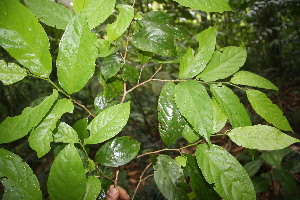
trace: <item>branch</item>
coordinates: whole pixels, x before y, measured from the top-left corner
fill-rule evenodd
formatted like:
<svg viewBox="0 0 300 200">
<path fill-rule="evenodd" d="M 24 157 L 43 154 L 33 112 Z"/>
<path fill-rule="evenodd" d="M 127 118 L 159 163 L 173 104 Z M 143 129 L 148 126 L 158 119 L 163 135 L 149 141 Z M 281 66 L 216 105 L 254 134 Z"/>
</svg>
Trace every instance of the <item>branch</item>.
<svg viewBox="0 0 300 200">
<path fill-rule="evenodd" d="M 132 200 L 133 200 L 140 185 L 142 181 L 146 180 L 149 176 L 148 176 L 144 179 L 142 179 L 146 171 L 152 164 L 153 163 L 151 163 L 146 166 L 146 167 L 143 171 L 139 179 L 139 181 L 137 187 L 135 189 L 134 193 L 132 197 Z"/>
</svg>

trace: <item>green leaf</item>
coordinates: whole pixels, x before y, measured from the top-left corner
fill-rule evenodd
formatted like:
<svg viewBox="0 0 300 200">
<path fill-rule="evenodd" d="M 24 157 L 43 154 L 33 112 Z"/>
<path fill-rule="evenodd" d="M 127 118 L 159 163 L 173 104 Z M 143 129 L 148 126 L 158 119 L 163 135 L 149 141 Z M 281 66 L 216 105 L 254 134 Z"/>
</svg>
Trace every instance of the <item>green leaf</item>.
<svg viewBox="0 0 300 200">
<path fill-rule="evenodd" d="M 29 130 L 30 131 L 40 123 L 40 122 L 48 112 L 58 96 L 58 91 L 54 90 L 52 95 L 45 99 L 44 101 L 34 108 L 28 107 L 24 109 L 21 115 L 14 117 L 7 117 L 0 125 L 0 144 L 4 143 L 8 143 L 16 140 L 23 137 L 28 134 Z"/>
<path fill-rule="evenodd" d="M 185 157 L 181 156 L 177 156 L 175 159 L 177 164 L 180 166 L 185 167 L 186 165 L 187 159 Z"/>
<path fill-rule="evenodd" d="M 283 157 L 287 154 L 292 151 L 290 148 L 284 148 L 286 149 L 275 150 L 277 151 L 264 152 L 261 154 L 261 158 L 271 165 L 278 168 L 281 168 L 281 164 Z"/>
<path fill-rule="evenodd" d="M 89 26 L 90 29 L 94 28 L 102 23 L 111 15 L 113 11 L 115 6 L 116 0 L 89 0 L 89 2 L 87 3 L 82 11 L 82 12 L 87 18 L 87 19 Z"/>
<path fill-rule="evenodd" d="M 96 116 L 89 125 L 88 128 L 90 131 L 90 137 L 85 140 L 85 144 L 95 144 L 103 142 L 113 137 L 118 134 L 127 123 L 129 117 L 130 111 L 130 102 L 126 102 L 126 103 L 119 104 L 108 108 L 103 111 Z"/>
<path fill-rule="evenodd" d="M 55 133 L 54 138 L 54 142 L 71 143 L 80 143 L 79 140 L 77 133 L 71 126 L 63 122 L 61 122 L 58 127 L 57 129 L 58 129 L 57 133 Z"/>
<path fill-rule="evenodd" d="M 177 165 L 175 160 L 170 157 L 166 155 L 161 155 L 157 157 L 157 161 L 155 166 L 154 179 L 158 188 L 163 195 L 166 199 L 183 200 L 184 200 L 188 199 L 187 194 L 187 192 L 177 185 L 179 178 L 184 176 L 183 171 L 180 166 Z"/>
<path fill-rule="evenodd" d="M 275 168 L 274 171 L 275 179 L 279 181 L 281 185 L 286 191 L 287 192 L 292 194 L 292 199 L 296 199 L 300 196 L 296 193 L 300 193 L 299 192 L 295 179 L 291 173 L 284 169 L 280 168 Z"/>
<path fill-rule="evenodd" d="M 58 79 L 60 84 L 68 93 L 72 93 L 77 92 L 82 89 L 87 82 L 92 76 L 94 72 L 95 68 L 95 61 L 97 56 L 96 39 L 96 35 L 90 32 L 85 19 L 82 15 L 76 15 L 67 27 L 62 38 L 60 42 L 59 48 L 59 52 L 57 60 L 57 71 Z"/>
<path fill-rule="evenodd" d="M 208 200 L 206 199 L 213 200 L 219 200 L 220 198 L 213 188 L 213 185 L 208 184 L 203 175 L 197 164 L 196 157 L 189 154 L 185 154 L 183 155 L 187 157 L 187 166 L 185 167 L 185 171 L 189 174 L 190 180 L 189 184 L 199 200 Z"/>
<path fill-rule="evenodd" d="M 82 162 L 78 153 L 76 149 L 73 144 L 69 144 L 61 151 L 55 159 L 51 167 L 47 185 L 49 194 L 51 200 L 81 200 L 84 196 L 86 184 L 86 177 L 84 168 Z"/>
<path fill-rule="evenodd" d="M 212 99 L 213 113 L 213 124 L 212 133 L 216 133 L 220 131 L 225 125 L 227 121 L 227 117 L 225 113 L 221 110 L 219 105 L 216 99 L 214 98 Z"/>
<path fill-rule="evenodd" d="M 42 22 L 50 26 L 55 27 L 58 29 L 60 29 L 64 30 L 71 20 L 72 20 L 73 16 L 72 12 L 68 9 L 62 5 L 52 1 L 46 0 L 25 0 L 25 2 L 28 7 L 35 16 Z"/>
<path fill-rule="evenodd" d="M 99 178 L 93 176 L 89 176 L 87 179 L 87 183 L 86 190 L 85 194 L 82 200 L 93 200 L 97 199 L 98 196 L 101 190 L 101 183 L 99 179 Z"/>
<path fill-rule="evenodd" d="M 105 143 L 97 152 L 95 158 L 98 162 L 106 166 L 114 167 L 118 167 L 122 165 L 126 164 L 132 160 L 138 153 L 140 149 L 140 143 L 139 143 L 133 139 L 128 136 L 124 136 L 122 137 L 118 137 L 112 140 Z"/>
<path fill-rule="evenodd" d="M 175 85 L 173 82 L 169 82 L 162 88 L 158 101 L 158 108 L 157 106 L 158 112 L 159 130 L 160 136 L 161 138 L 166 145 L 169 146 L 175 143 L 177 139 L 181 136 L 182 130 L 183 132 L 185 122 L 183 118 L 180 114 L 177 108 L 175 101 Z"/>
<path fill-rule="evenodd" d="M 272 89 L 278 91 L 278 89 L 273 83 L 266 79 L 256 74 L 246 71 L 240 71 L 233 75 L 233 76 L 230 81 L 232 83 L 236 84 L 262 88 L 268 89 Z"/>
<path fill-rule="evenodd" d="M 220 49 L 220 51 L 215 51 L 211 60 L 207 66 L 202 73 L 201 73 L 196 77 L 206 81 L 215 81 L 217 80 L 226 78 L 238 71 L 244 64 L 246 60 L 247 54 L 246 48 L 240 47 L 229 46 L 224 48 Z"/>
<path fill-rule="evenodd" d="M 25 77 L 27 76 L 27 74 L 25 70 L 18 65 L 14 63 L 10 63 L 6 64 L 7 63 L 3 60 L 0 60 L 0 80 L 6 85 L 12 84 L 21 80 Z"/>
<path fill-rule="evenodd" d="M 111 55 L 105 58 L 104 57 L 103 64 L 100 69 L 104 79 L 106 79 L 106 80 L 112 77 L 117 74 L 117 72 L 121 69 L 123 65 L 123 61 L 122 58 L 117 55 L 113 54 L 115 55 Z"/>
<path fill-rule="evenodd" d="M 4 193 L 2 198 L 3 200 L 22 199 L 35 200 L 42 199 L 42 193 L 39 187 L 39 183 L 31 168 L 29 167 L 27 163 L 23 162 L 21 158 L 13 153 L 4 149 L 0 148 L 0 182 L 5 188 Z"/>
<path fill-rule="evenodd" d="M 220 86 L 213 84 L 210 88 L 213 95 L 216 99 L 221 109 L 227 116 L 231 125 L 233 126 L 233 128 L 252 125 L 248 114 L 244 106 L 240 102 L 239 98 L 234 93 L 231 89 L 225 86 L 224 85 Z"/>
<path fill-rule="evenodd" d="M 216 33 L 217 35 L 216 28 L 212 27 L 208 29 L 207 29 L 202 32 L 196 37 L 199 42 L 199 47 L 198 52 L 194 57 L 194 51 L 190 48 L 189 47 L 186 53 L 183 57 L 180 62 L 179 73 L 179 78 L 182 79 L 188 78 L 192 78 L 202 72 L 211 58 L 214 52 L 216 43 Z"/>
<path fill-rule="evenodd" d="M 85 139 L 89 137 L 89 133 L 87 129 L 88 123 L 88 118 L 84 118 L 84 119 L 79 120 L 71 127 L 77 132 L 78 136 L 78 137 L 81 143 L 83 143 Z"/>
<path fill-rule="evenodd" d="M 122 69 L 122 72 L 118 77 L 122 78 L 124 81 L 127 81 L 131 83 L 136 83 L 139 77 L 139 73 L 136 68 L 133 67 L 128 65 L 124 65 Z"/>
<path fill-rule="evenodd" d="M 183 5 L 184 6 L 189 7 L 196 10 L 199 10 L 207 12 L 217 12 L 232 11 L 226 0 L 188 0 L 173 0 Z"/>
<path fill-rule="evenodd" d="M 24 6 L 17 0 L 0 0 L 0 45 L 12 56 L 22 65 L 30 70 L 34 74 L 39 76 L 48 77 L 52 69 L 52 59 L 49 50 L 49 43 L 48 38 L 44 30 L 32 13 Z"/>
<path fill-rule="evenodd" d="M 97 39 L 98 56 L 99 57 L 106 57 L 110 55 L 114 52 L 116 48 L 112 46 L 111 48 L 111 43 L 107 40 L 101 39 Z"/>
<path fill-rule="evenodd" d="M 107 36 L 109 41 L 111 42 L 115 40 L 121 36 L 126 30 L 129 26 L 134 16 L 134 9 L 132 6 L 123 4 L 119 4 L 116 8 L 118 9 L 120 13 L 119 14 L 116 21 L 114 23 L 110 24 L 107 25 Z"/>
<path fill-rule="evenodd" d="M 208 141 L 210 141 L 210 136 L 212 132 L 213 114 L 212 101 L 207 92 L 204 86 L 193 80 L 190 80 L 185 82 L 179 83 L 175 88 L 175 101 L 180 112 L 200 135 L 204 137 Z"/>
<path fill-rule="evenodd" d="M 76 12 L 74 13 L 79 13 L 82 9 L 86 7 L 86 6 L 90 0 L 72 0 L 73 6 L 72 4 L 73 10 Z"/>
<path fill-rule="evenodd" d="M 240 164 L 235 157 L 226 151 L 221 147 L 212 144 L 208 146 L 207 144 L 199 144 L 195 153 L 197 160 L 197 162 L 206 180 L 210 184 L 214 184 L 214 189 L 222 198 L 230 200 L 251 199 L 256 199 L 256 195 L 250 178 L 246 171 Z"/>
<path fill-rule="evenodd" d="M 263 161 L 261 160 L 254 160 L 256 161 L 252 161 L 247 163 L 243 166 L 247 173 L 248 173 L 249 177 L 251 177 L 255 175 L 259 170 L 262 165 L 263 165 Z"/>
<path fill-rule="evenodd" d="M 299 142 L 300 142 L 300 140 L 297 139 L 289 136 L 288 135 L 283 133 L 279 130 L 273 127 L 268 126 L 264 125 L 257 125 L 253 126 L 249 126 L 236 128 L 231 130 L 228 134 L 228 135 L 232 141 L 241 146 L 252 149 L 265 150 L 276 150 L 284 148 L 294 143 Z"/>
<path fill-rule="evenodd" d="M 199 134 L 198 136 L 192 128 L 191 128 L 189 124 L 186 124 L 184 127 L 183 131 L 182 132 L 182 136 L 190 143 L 192 143 L 198 140 L 199 138 Z"/>
<path fill-rule="evenodd" d="M 31 148 L 36 151 L 39 158 L 43 156 L 50 151 L 51 147 L 50 148 L 50 144 L 53 140 L 52 133 L 56 126 L 57 121 L 59 120 L 64 113 L 69 112 L 73 112 L 74 108 L 74 106 L 71 100 L 65 99 L 61 99 L 55 104 L 50 112 L 43 120 L 30 134 L 28 141 Z"/>
<path fill-rule="evenodd" d="M 293 131 L 288 121 L 278 106 L 272 103 L 272 102 L 264 93 L 257 90 L 248 90 L 246 91 L 248 99 L 251 104 L 251 105 L 256 112 L 258 114 L 268 122 L 272 124 L 279 129 L 286 131 Z"/>
</svg>

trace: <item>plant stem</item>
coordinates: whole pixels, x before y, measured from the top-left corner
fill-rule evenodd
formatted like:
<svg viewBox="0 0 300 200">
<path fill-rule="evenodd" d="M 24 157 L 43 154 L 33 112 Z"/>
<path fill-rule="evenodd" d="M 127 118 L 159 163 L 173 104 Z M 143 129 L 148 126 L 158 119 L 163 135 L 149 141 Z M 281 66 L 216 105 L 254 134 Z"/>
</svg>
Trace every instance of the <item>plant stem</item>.
<svg viewBox="0 0 300 200">
<path fill-rule="evenodd" d="M 139 179 L 139 181 L 135 189 L 134 193 L 132 197 L 132 200 L 133 200 L 140 185 L 142 181 L 146 180 L 147 177 L 150 177 L 148 176 L 144 179 L 142 179 L 146 171 L 152 164 L 153 163 L 151 163 L 147 165 L 143 171 Z"/>
</svg>

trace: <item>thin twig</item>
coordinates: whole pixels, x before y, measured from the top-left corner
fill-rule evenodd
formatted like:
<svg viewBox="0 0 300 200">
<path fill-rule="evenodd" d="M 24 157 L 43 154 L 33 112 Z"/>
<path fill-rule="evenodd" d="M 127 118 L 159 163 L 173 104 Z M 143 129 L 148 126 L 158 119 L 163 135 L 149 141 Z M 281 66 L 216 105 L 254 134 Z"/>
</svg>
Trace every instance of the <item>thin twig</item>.
<svg viewBox="0 0 300 200">
<path fill-rule="evenodd" d="M 154 174 L 150 174 L 152 175 L 149 175 L 143 179 L 141 180 L 144 181 L 149 178 L 153 176 L 154 176 Z"/>
<path fill-rule="evenodd" d="M 144 65 L 142 66 L 140 71 L 139 76 L 137 83 L 138 85 L 140 82 L 140 81 L 143 70 L 147 63 L 144 63 L 146 64 L 142 64 Z"/>
<path fill-rule="evenodd" d="M 71 99 L 73 102 L 81 107 L 86 111 L 87 111 L 89 115 L 95 118 L 95 115 L 91 113 L 92 112 L 88 109 L 86 107 L 75 100 L 71 98 Z"/>
<path fill-rule="evenodd" d="M 141 183 L 144 179 L 142 179 L 146 171 L 152 164 L 151 162 L 150 165 L 149 163 L 143 171 L 139 179 L 139 181 L 135 189 L 134 193 L 132 197 L 132 200 L 133 200 L 139 187 Z"/>
<path fill-rule="evenodd" d="M 122 104 L 125 100 L 125 98 L 127 94 L 126 87 L 126 82 L 124 82 L 124 84 L 123 88 L 124 86 L 123 91 L 124 89 L 123 96 L 121 102 Z"/>
<path fill-rule="evenodd" d="M 96 163 L 96 167 L 99 172 L 100 172 L 101 176 L 113 182 L 114 184 L 115 182 L 116 181 L 111 178 L 105 175 Z"/>
<path fill-rule="evenodd" d="M 119 170 L 117 170 L 116 173 L 115 177 L 114 186 L 117 187 L 118 181 Z"/>
<path fill-rule="evenodd" d="M 137 159 L 144 156 L 152 154 L 156 154 L 164 151 L 180 151 L 180 149 L 163 149 L 155 151 L 152 152 L 148 152 L 140 155 L 134 158 Z"/>
</svg>

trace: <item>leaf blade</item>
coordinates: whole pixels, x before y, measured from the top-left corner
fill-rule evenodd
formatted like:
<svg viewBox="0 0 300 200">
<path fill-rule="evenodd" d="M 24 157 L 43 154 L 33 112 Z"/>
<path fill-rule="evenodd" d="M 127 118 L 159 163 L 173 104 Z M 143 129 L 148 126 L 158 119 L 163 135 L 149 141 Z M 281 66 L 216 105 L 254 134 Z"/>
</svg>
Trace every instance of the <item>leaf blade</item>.
<svg viewBox="0 0 300 200">
<path fill-rule="evenodd" d="M 70 143 L 74 144 L 75 143 L 80 143 L 79 140 L 77 133 L 71 126 L 63 122 L 61 122 L 58 127 L 57 129 L 59 130 L 57 132 L 54 136 L 54 140 L 55 142 Z"/>
<path fill-rule="evenodd" d="M 52 69 L 52 59 L 49 50 L 49 43 L 48 38 L 44 30 L 32 13 L 24 6 L 20 2 L 16 0 L 2 0 L 0 3 L 0 15 L 2 16 L 0 19 L 0 45 L 22 65 L 30 70 L 33 74 L 44 77 L 48 77 Z"/>
<path fill-rule="evenodd" d="M 204 0 L 173 0 L 187 7 L 189 7 L 193 9 L 199 10 L 207 12 L 219 12 L 228 11 L 232 11 L 226 0 L 212 0 L 208 1 Z"/>
<path fill-rule="evenodd" d="M 215 191 L 224 199 L 255 199 L 256 196 L 253 185 L 250 178 L 245 170 L 236 159 L 230 154 L 222 148 L 218 146 L 213 144 L 209 146 L 209 148 L 207 144 L 202 144 L 197 146 L 196 154 L 197 162 L 207 182 L 211 184 L 215 183 L 214 187 Z"/>
<path fill-rule="evenodd" d="M 27 76 L 27 74 L 25 70 L 18 65 L 14 63 L 6 63 L 4 60 L 0 60 L 0 80 L 6 85 L 12 84 L 21 80 L 25 77 Z"/>
<path fill-rule="evenodd" d="M 92 176 L 89 176 L 87 179 L 87 183 L 85 195 L 82 200 L 92 200 L 97 199 L 98 196 L 101 190 L 101 184 L 100 180 L 96 177 Z"/>
<path fill-rule="evenodd" d="M 27 163 L 23 162 L 20 157 L 4 149 L 0 148 L 0 172 L 1 182 L 5 188 L 3 196 L 3 200 L 16 199 L 30 199 L 34 200 L 38 199 L 42 199 L 42 193 L 39 187 L 39 183 L 31 168 L 29 167 Z"/>
<path fill-rule="evenodd" d="M 87 82 L 92 76 L 94 72 L 95 68 L 95 62 L 97 55 L 96 41 L 97 41 L 95 34 L 91 33 L 87 25 L 85 18 L 81 14 L 76 15 L 67 27 L 62 37 L 59 47 L 59 52 L 57 60 L 57 74 L 60 85 L 70 94 L 78 91 L 82 89 Z"/>
<path fill-rule="evenodd" d="M 228 135 L 232 141 L 241 146 L 243 146 L 251 149 L 268 150 L 276 150 L 284 148 L 294 143 L 299 142 L 300 142 L 300 140 L 297 139 L 289 136 L 283 133 L 279 130 L 273 127 L 268 126 L 264 125 L 257 125 L 253 126 L 249 126 L 236 128 L 231 130 L 228 134 Z"/>
</svg>

